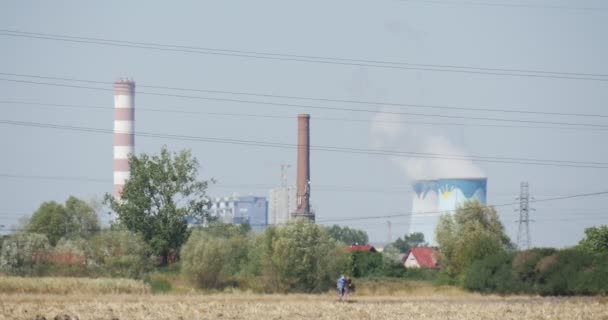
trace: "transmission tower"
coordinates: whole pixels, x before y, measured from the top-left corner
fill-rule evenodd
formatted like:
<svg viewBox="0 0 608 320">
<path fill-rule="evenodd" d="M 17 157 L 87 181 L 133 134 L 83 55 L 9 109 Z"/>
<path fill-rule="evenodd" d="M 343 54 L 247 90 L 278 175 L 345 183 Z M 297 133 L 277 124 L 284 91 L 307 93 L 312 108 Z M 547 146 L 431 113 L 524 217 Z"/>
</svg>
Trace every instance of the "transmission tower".
<svg viewBox="0 0 608 320">
<path fill-rule="evenodd" d="M 515 209 L 519 212 L 519 220 L 516 221 L 519 223 L 517 239 L 517 245 L 519 249 L 530 249 L 531 245 L 531 239 L 529 227 L 529 223 L 534 221 L 529 218 L 529 212 L 534 210 L 529 207 L 530 197 L 529 190 L 529 186 L 528 182 L 521 182 L 520 187 L 520 195 L 517 199 L 520 203 L 519 209 Z"/>
<path fill-rule="evenodd" d="M 287 164 L 281 164 L 281 186 L 286 188 L 287 184 L 288 177 L 287 173 L 287 169 L 291 167 L 291 165 Z"/>
<path fill-rule="evenodd" d="M 388 234 L 388 243 L 390 244 L 392 242 L 392 238 L 391 221 L 389 221 L 391 220 L 387 221 Z"/>
</svg>

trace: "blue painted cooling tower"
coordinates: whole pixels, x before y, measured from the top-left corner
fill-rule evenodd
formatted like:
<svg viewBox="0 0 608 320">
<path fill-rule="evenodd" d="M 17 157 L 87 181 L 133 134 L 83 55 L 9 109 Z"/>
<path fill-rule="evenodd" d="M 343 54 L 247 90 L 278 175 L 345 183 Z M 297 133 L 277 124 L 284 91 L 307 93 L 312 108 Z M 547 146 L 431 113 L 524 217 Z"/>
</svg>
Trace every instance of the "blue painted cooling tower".
<svg viewBox="0 0 608 320">
<path fill-rule="evenodd" d="M 414 181 L 412 185 L 414 192 L 412 204 L 412 219 L 409 232 L 423 232 L 426 241 L 432 244 L 436 244 L 435 237 L 435 231 L 440 215 L 452 212 L 466 201 L 471 200 L 477 200 L 482 204 L 486 204 L 487 186 L 487 178 L 445 178 L 447 179 L 425 180 Z"/>
</svg>

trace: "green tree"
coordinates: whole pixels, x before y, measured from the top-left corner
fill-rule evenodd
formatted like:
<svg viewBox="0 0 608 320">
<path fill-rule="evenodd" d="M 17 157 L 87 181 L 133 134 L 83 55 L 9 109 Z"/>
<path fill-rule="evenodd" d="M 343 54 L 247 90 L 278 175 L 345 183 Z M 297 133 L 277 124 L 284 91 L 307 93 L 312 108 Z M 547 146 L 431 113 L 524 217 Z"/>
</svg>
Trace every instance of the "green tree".
<svg viewBox="0 0 608 320">
<path fill-rule="evenodd" d="M 331 237 L 340 242 L 350 245 L 356 243 L 363 245 L 368 243 L 368 236 L 366 232 L 362 230 L 352 229 L 348 227 L 341 227 L 338 225 L 334 225 L 330 227 L 327 227 L 327 231 L 328 231 Z"/>
<path fill-rule="evenodd" d="M 236 285 L 238 282 L 238 276 L 245 265 L 248 258 L 249 245 L 251 236 L 244 232 L 240 226 L 220 224 L 194 231 L 182 248 L 181 253 L 181 263 L 182 271 L 185 275 L 193 280 L 198 285 L 204 288 L 219 288 L 230 285 Z"/>
<path fill-rule="evenodd" d="M 100 275 L 114 277 L 141 278 L 150 267 L 150 262 L 148 258 L 150 249 L 144 240 L 142 236 L 129 231 L 116 228 L 113 230 L 104 230 L 97 234 L 88 241 L 87 260 L 89 271 L 92 275 Z"/>
<path fill-rule="evenodd" d="M 467 201 L 452 215 L 442 215 L 436 229 L 436 237 L 439 247 L 441 268 L 451 277 L 461 277 L 470 265 L 475 261 L 513 247 L 494 208 L 485 206 L 476 201 Z"/>
<path fill-rule="evenodd" d="M 86 202 L 75 197 L 71 196 L 66 201 L 65 206 L 53 201 L 42 203 L 30 219 L 26 226 L 28 232 L 44 234 L 53 246 L 62 238 L 79 238 L 77 237 L 87 238 L 99 230 L 99 225 L 97 216 L 94 210 Z"/>
<path fill-rule="evenodd" d="M 120 223 L 125 225 L 131 231 L 140 233 L 151 247 L 154 253 L 162 258 L 162 264 L 166 265 L 170 252 L 179 252 L 180 247 L 187 239 L 190 233 L 187 226 L 186 217 L 192 217 L 204 222 L 208 217 L 206 210 L 207 201 L 205 193 L 209 182 L 197 180 L 198 162 L 189 151 L 183 151 L 171 154 L 164 146 L 159 155 L 150 155 L 143 154 L 139 156 L 131 155 L 129 159 L 130 169 L 130 177 L 126 182 L 119 200 L 107 193 L 105 200 L 117 215 Z"/>
<path fill-rule="evenodd" d="M 403 239 L 400 237 L 391 244 L 395 247 L 402 253 L 406 253 L 413 247 L 425 247 L 429 244 L 425 241 L 424 234 L 420 232 L 416 232 L 408 235 L 404 235 Z"/>
<path fill-rule="evenodd" d="M 335 279 L 347 269 L 348 255 L 343 245 L 338 244 L 324 227 L 301 220 L 297 220 L 284 226 L 268 228 L 264 233 L 259 235 L 256 240 L 256 249 L 251 254 L 253 276 L 259 278 L 266 290 L 285 292 L 291 291 L 304 292 L 322 292 L 335 285 Z"/>
<path fill-rule="evenodd" d="M 30 233 L 17 233 L 4 240 L 0 252 L 0 270 L 9 273 L 19 275 L 37 275 L 43 272 L 41 269 L 45 266 L 46 258 L 50 250 L 49 242 L 46 236 L 42 234 Z"/>
<path fill-rule="evenodd" d="M 608 253 L 608 225 L 601 226 L 593 227 L 585 229 L 585 236 L 579 243 L 580 248 L 589 252 L 602 253 Z"/>
</svg>

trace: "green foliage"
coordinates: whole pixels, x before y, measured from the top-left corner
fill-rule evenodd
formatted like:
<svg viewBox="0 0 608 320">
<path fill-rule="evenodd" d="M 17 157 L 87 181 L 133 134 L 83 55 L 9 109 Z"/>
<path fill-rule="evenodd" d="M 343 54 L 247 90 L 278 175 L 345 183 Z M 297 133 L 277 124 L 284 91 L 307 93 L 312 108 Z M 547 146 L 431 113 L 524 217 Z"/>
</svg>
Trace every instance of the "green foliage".
<svg viewBox="0 0 608 320">
<path fill-rule="evenodd" d="M 487 257 L 473 263 L 467 272 L 464 284 L 465 289 L 488 293 L 515 294 L 570 295 L 608 294 L 608 255 L 604 254 L 600 255 L 577 249 L 567 249 L 559 251 L 552 249 L 534 249 L 515 253 L 508 253 L 502 252 Z"/>
<path fill-rule="evenodd" d="M 87 238 L 99 230 L 99 224 L 97 216 L 93 208 L 85 202 L 75 197 L 71 196 L 66 201 L 65 205 L 60 204 L 53 201 L 49 202 L 44 202 L 35 212 L 26 226 L 28 232 L 44 234 L 53 246 L 62 238 L 66 237 L 71 238 Z"/>
<path fill-rule="evenodd" d="M 171 283 L 162 273 L 148 273 L 144 278 L 144 282 L 149 285 L 153 293 L 166 293 L 172 291 L 173 287 Z"/>
<path fill-rule="evenodd" d="M 320 292 L 325 291 L 334 286 L 336 277 L 346 270 L 348 255 L 344 247 L 338 244 L 324 227 L 304 221 L 299 220 L 278 228 L 272 227 L 256 238 L 256 247 L 250 256 L 252 260 L 250 272 L 261 280 L 262 288 L 267 291 L 284 292 L 292 291 L 299 292 Z"/>
<path fill-rule="evenodd" d="M 246 262 L 248 255 L 248 251 L 249 235 L 241 233 L 242 229 L 234 225 L 220 224 L 216 224 L 211 227 L 194 231 L 181 250 L 181 262 L 182 272 L 199 286 L 203 288 L 216 289 L 231 285 L 235 285 L 238 274 Z"/>
<path fill-rule="evenodd" d="M 447 275 L 454 278 L 462 278 L 468 267 L 476 261 L 505 250 L 512 246 L 494 208 L 483 206 L 478 201 L 468 201 L 452 215 L 445 215 L 440 218 L 436 231 L 436 238 L 439 246 L 440 258 L 440 264 Z"/>
<path fill-rule="evenodd" d="M 352 229 L 348 227 L 341 227 L 338 225 L 334 225 L 326 228 L 332 238 L 336 240 L 345 244 L 350 245 L 356 243 L 363 245 L 368 243 L 368 236 L 366 232 L 362 230 Z"/>
<path fill-rule="evenodd" d="M 51 251 L 48 261 L 49 263 L 49 268 L 48 273 L 54 276 L 63 276 L 70 277 L 85 276 L 89 275 L 88 265 L 87 263 L 91 251 L 89 243 L 85 238 L 74 239 L 62 238 Z"/>
<path fill-rule="evenodd" d="M 415 232 L 408 235 L 404 235 L 403 239 L 400 237 L 395 240 L 391 245 L 397 248 L 401 253 L 405 253 L 409 252 L 410 248 L 415 247 L 425 247 L 429 244 L 425 241 L 424 234 L 419 232 Z"/>
<path fill-rule="evenodd" d="M 49 242 L 45 235 L 33 233 L 17 233 L 4 240 L 0 252 L 0 271 L 15 275 L 39 275 L 45 272 L 46 264 L 46 258 L 49 254 L 50 248 Z"/>
<path fill-rule="evenodd" d="M 518 292 L 518 284 L 511 266 L 513 254 L 505 252 L 501 252 L 489 256 L 481 260 L 475 261 L 467 271 L 464 283 L 464 287 L 469 290 L 490 293 L 496 292 L 501 293 Z"/>
<path fill-rule="evenodd" d="M 377 252 L 373 252 L 353 251 L 350 255 L 349 263 L 349 267 L 348 269 L 350 274 L 355 277 L 360 277 L 379 276 L 383 274 L 382 270 L 383 266 L 383 257 L 381 253 Z M 405 268 L 402 265 L 401 268 Z"/>
<path fill-rule="evenodd" d="M 178 252 L 183 243 L 187 240 L 190 232 L 187 226 L 186 217 L 192 217 L 201 221 L 209 220 L 205 208 L 207 201 L 205 197 L 208 181 L 197 181 L 198 162 L 188 150 L 172 154 L 163 146 L 159 155 L 150 156 L 143 154 L 139 156 L 131 155 L 129 159 L 130 169 L 130 177 L 126 182 L 120 200 L 115 198 L 110 195 L 106 195 L 105 200 L 116 213 L 121 224 L 125 225 L 129 230 L 142 234 L 145 240 L 151 247 L 154 253 L 162 258 L 162 263 L 166 265 L 170 252 Z"/>
<path fill-rule="evenodd" d="M 579 247 L 584 250 L 591 252 L 600 253 L 608 253 L 608 225 L 604 225 L 602 226 L 593 227 L 585 229 L 585 236 L 579 243 Z"/>
<path fill-rule="evenodd" d="M 150 267 L 149 252 L 149 248 L 141 235 L 135 234 L 127 230 L 105 230 L 92 238 L 89 243 L 90 248 L 90 252 L 88 257 L 89 271 L 92 275 L 98 274 L 113 277 L 118 277 L 141 278 Z"/>
</svg>

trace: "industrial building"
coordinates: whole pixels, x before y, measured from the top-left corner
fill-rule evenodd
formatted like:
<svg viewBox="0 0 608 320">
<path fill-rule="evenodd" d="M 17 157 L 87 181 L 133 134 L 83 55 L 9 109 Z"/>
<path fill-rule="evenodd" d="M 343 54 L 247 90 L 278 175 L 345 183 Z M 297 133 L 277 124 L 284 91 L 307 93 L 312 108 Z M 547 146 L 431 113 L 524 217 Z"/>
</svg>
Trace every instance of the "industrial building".
<svg viewBox="0 0 608 320">
<path fill-rule="evenodd" d="M 476 200 L 482 204 L 486 204 L 487 188 L 487 178 L 444 178 L 446 179 L 424 180 L 415 181 L 412 185 L 414 192 L 412 203 L 412 223 L 410 229 L 410 233 L 417 232 L 423 232 L 426 241 L 433 244 L 436 243 L 435 238 L 435 229 L 441 214 L 453 212 L 458 207 L 462 205 L 465 201 Z"/>
<path fill-rule="evenodd" d="M 268 206 L 268 223 L 272 225 L 277 225 L 284 224 L 292 220 L 291 213 L 296 211 L 296 188 L 292 186 L 283 186 L 281 187 L 272 189 L 269 191 Z"/>
<path fill-rule="evenodd" d="M 267 217 L 268 215 L 268 202 L 265 197 L 249 196 L 239 196 L 236 195 L 228 197 L 212 199 L 208 209 L 209 212 L 212 217 L 217 217 L 221 222 L 239 224 L 250 224 L 253 230 L 258 231 L 263 231 L 268 223 Z"/>
</svg>

